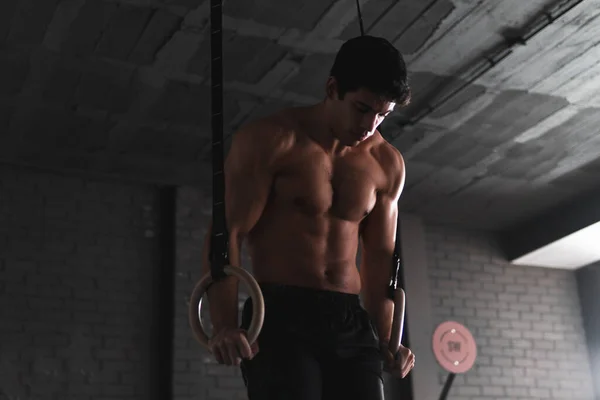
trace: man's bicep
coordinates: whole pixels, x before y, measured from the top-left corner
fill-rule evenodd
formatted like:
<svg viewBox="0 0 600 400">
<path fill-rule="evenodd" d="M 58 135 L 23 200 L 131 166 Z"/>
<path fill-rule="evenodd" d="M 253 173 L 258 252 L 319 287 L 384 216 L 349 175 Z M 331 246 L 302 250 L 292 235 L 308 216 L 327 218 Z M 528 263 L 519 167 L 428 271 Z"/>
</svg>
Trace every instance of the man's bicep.
<svg viewBox="0 0 600 400">
<path fill-rule="evenodd" d="M 397 150 L 390 153 L 386 169 L 393 171 L 390 177 L 390 182 L 389 187 L 379 193 L 374 209 L 365 220 L 365 225 L 363 231 L 363 246 L 367 253 L 378 253 L 393 254 L 395 244 L 398 214 L 398 202 L 404 188 L 405 180 L 405 167 L 403 158 Z"/>
<path fill-rule="evenodd" d="M 227 222 L 231 233 L 246 234 L 253 228 L 262 214 L 268 198 L 272 181 L 272 173 L 259 140 L 252 135 L 253 131 L 246 130 L 238 132 L 234 135 L 231 147 L 225 163 L 225 198 Z"/>
<path fill-rule="evenodd" d="M 393 253 L 395 243 L 398 212 L 397 203 L 395 198 L 387 195 L 382 195 L 377 201 L 376 205 L 373 210 L 366 218 L 362 231 L 363 252 L 366 257 L 386 256 Z"/>
</svg>

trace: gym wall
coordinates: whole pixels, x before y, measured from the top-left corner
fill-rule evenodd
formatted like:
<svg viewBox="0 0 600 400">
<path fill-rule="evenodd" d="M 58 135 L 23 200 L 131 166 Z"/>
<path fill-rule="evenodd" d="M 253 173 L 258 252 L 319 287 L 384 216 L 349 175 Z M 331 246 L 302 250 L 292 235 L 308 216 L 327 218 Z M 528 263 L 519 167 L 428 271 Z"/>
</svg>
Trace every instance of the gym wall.
<svg viewBox="0 0 600 400">
<path fill-rule="evenodd" d="M 429 226 L 426 230 L 427 255 L 435 325 L 446 320 L 455 320 L 465 325 L 473 334 L 478 346 L 478 356 L 474 368 L 464 375 L 457 376 L 452 389 L 452 399 L 538 399 L 585 400 L 594 399 L 592 380 L 575 274 L 571 271 L 510 265 L 502 259 L 498 247 L 492 237 L 476 232 L 464 232 Z M 447 374 L 437 372 L 440 389 Z"/>
<path fill-rule="evenodd" d="M 81 179 L 0 166 L 0 399 L 43 399 L 112 400 L 128 398 L 157 399 L 155 361 L 164 344 L 156 341 L 156 271 L 160 268 L 159 193 L 155 187 Z M 438 226 L 421 226 L 415 237 L 423 242 L 424 264 L 407 266 L 424 275 L 429 302 L 412 301 L 408 290 L 408 317 L 422 312 L 431 332 L 438 323 L 450 319 L 463 323 L 474 333 L 480 353 L 474 368 L 465 375 L 457 377 L 449 398 L 455 400 L 498 399 L 593 399 L 592 382 L 575 272 L 509 266 L 502 258 L 491 236 L 478 232 L 458 231 Z M 239 369 L 218 366 L 191 336 L 187 321 L 187 299 L 200 274 L 200 250 L 210 213 L 210 194 L 186 187 L 177 192 L 176 247 L 172 374 L 172 397 L 179 400 L 245 399 L 245 393 Z M 424 381 L 438 394 L 446 374 L 434 363 L 427 368 L 423 349 L 413 377 L 417 391 Z M 408 331 L 414 342 L 422 330 L 411 318 Z M 429 310 L 418 309 L 420 304 L 430 304 Z"/>
<path fill-rule="evenodd" d="M 153 251 L 157 246 L 155 207 L 157 200 L 156 191 L 149 187 L 102 182 L 21 170 L 0 165 L 0 400 L 114 399 L 131 398 L 152 399 L 151 373 L 153 350 L 152 335 L 154 322 L 152 277 L 157 263 Z"/>
</svg>

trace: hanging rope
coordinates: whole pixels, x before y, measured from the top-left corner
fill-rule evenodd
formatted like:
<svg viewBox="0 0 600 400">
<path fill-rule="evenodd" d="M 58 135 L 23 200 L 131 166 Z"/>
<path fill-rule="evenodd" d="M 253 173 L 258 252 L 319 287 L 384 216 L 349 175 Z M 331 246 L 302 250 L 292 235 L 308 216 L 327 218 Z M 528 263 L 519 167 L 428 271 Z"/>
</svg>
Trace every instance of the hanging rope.
<svg viewBox="0 0 600 400">
<path fill-rule="evenodd" d="M 216 281 L 225 277 L 224 267 L 229 264 L 228 250 L 229 242 L 229 235 L 227 231 L 225 208 L 224 150 L 223 141 L 223 75 L 222 42 L 222 0 L 211 0 L 210 4 L 211 8 L 210 16 L 211 20 L 211 100 L 212 156 L 213 178 L 212 230 L 210 250 L 211 272 L 212 279 Z"/>
<path fill-rule="evenodd" d="M 360 0 L 356 0 L 357 11 L 358 15 L 360 30 L 361 36 L 364 36 L 365 34 L 364 28 L 362 15 L 360 5 Z"/>
<path fill-rule="evenodd" d="M 229 264 L 229 234 L 227 228 L 225 202 L 225 192 L 223 130 L 223 104 L 224 92 L 223 88 L 222 31 L 222 0 L 211 0 L 210 4 L 211 36 L 211 112 L 212 146 L 213 188 L 212 225 L 209 255 L 210 267 L 210 272 L 205 274 L 195 285 L 190 298 L 188 313 L 188 319 L 195 337 L 204 347 L 209 348 L 209 339 L 202 321 L 202 299 L 211 284 L 229 275 L 234 276 L 247 286 L 252 301 L 252 319 L 247 331 L 248 342 L 252 344 L 256 341 L 261 331 L 265 313 L 264 299 L 259 285 L 252 275 L 240 266 L 233 266 Z"/>
</svg>

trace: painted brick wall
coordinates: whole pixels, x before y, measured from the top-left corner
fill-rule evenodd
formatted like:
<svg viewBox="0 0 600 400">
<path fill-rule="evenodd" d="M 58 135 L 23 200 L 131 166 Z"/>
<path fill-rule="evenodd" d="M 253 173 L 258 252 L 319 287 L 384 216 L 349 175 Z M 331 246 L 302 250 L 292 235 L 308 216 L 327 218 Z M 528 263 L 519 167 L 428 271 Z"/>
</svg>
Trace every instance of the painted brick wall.
<svg viewBox="0 0 600 400">
<path fill-rule="evenodd" d="M 21 170 L 0 166 L 0 400 L 104 399 L 150 398 L 149 367 L 149 325 L 152 320 L 151 291 L 152 260 L 155 192 L 149 187 L 89 181 Z"/>
<path fill-rule="evenodd" d="M 173 389 L 175 400 L 198 400 L 243 399 L 247 398 L 242 376 L 238 368 L 218 365 L 210 354 L 193 338 L 188 321 L 188 302 L 192 289 L 201 276 L 201 249 L 211 215 L 211 198 L 201 191 L 193 188 L 180 188 L 178 192 L 177 209 L 177 250 L 175 300 L 176 307 L 175 328 Z M 203 316 L 209 331 L 211 328 L 209 314 L 205 312 Z M 249 267 L 249 260 L 244 250 L 243 257 L 243 266 Z M 240 297 L 240 306 L 247 297 L 241 287 Z"/>
<path fill-rule="evenodd" d="M 483 234 L 462 232 L 438 227 L 428 227 L 426 239 L 431 288 L 435 310 L 435 325 L 446 320 L 455 320 L 466 325 L 474 335 L 478 345 L 479 356 L 473 369 L 455 380 L 450 396 L 452 400 L 506 399 L 517 400 L 522 399 L 593 400 L 592 381 L 575 275 L 572 271 L 512 266 L 503 260 L 492 238 Z M 440 372 L 440 391 L 447 374 Z"/>
</svg>

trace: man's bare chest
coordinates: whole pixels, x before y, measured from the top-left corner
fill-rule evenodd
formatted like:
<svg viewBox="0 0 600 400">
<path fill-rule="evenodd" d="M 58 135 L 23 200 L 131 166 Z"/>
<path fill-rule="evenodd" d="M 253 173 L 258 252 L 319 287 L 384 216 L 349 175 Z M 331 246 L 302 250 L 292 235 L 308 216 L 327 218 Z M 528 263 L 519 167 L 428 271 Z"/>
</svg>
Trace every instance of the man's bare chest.
<svg viewBox="0 0 600 400">
<path fill-rule="evenodd" d="M 273 190 L 274 198 L 280 205 L 291 207 L 300 212 L 308 214 L 328 214 L 344 220 L 353 221 L 360 221 L 375 206 L 377 191 L 381 188 L 384 178 L 380 167 L 370 156 L 355 156 L 331 158 L 315 152 L 290 157 L 282 166 L 276 177 Z"/>
</svg>

